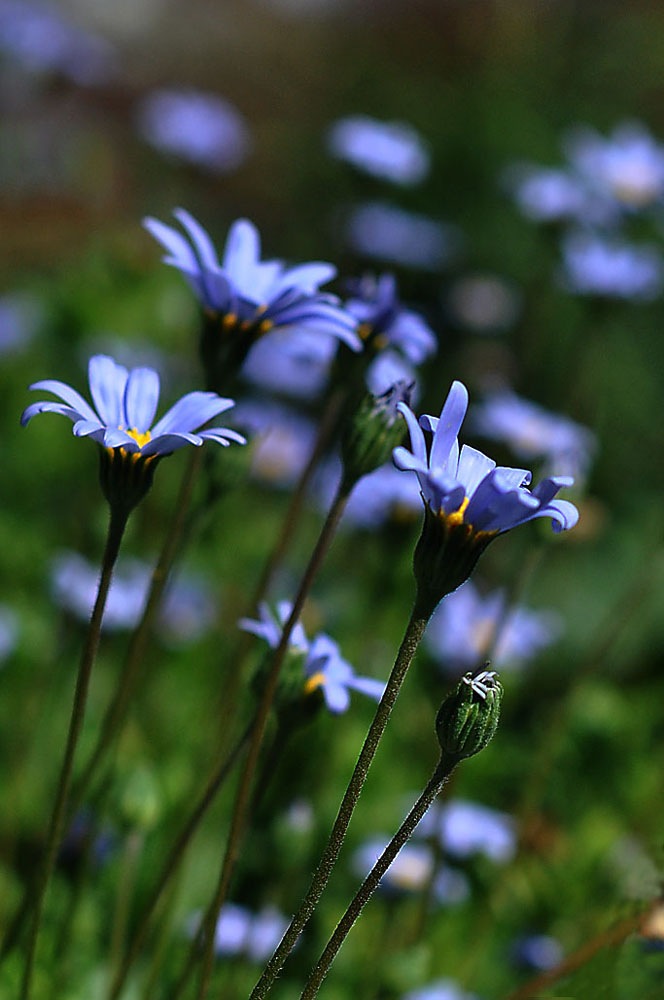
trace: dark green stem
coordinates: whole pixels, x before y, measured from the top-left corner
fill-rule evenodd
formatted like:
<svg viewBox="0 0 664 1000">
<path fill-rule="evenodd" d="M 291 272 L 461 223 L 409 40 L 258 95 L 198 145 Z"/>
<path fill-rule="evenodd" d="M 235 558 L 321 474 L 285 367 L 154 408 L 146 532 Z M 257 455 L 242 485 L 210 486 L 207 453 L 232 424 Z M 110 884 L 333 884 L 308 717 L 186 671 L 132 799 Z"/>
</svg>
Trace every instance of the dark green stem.
<svg viewBox="0 0 664 1000">
<path fill-rule="evenodd" d="M 345 793 L 327 844 L 305 897 L 278 947 L 253 990 L 250 1000 L 262 1000 L 270 990 L 301 932 L 308 922 L 326 886 L 344 840 L 352 815 L 400 689 L 431 614 L 429 609 L 424 610 L 416 603 L 408 624 L 383 696 L 378 706 L 351 778 Z"/>
<path fill-rule="evenodd" d="M 346 937 L 383 876 L 413 832 L 433 801 L 440 792 L 451 772 L 458 762 L 458 758 L 443 757 L 422 793 L 360 887 L 337 926 L 308 980 L 304 990 L 301 995 L 301 1000 L 313 1000 L 317 993 L 331 965 Z"/>
<path fill-rule="evenodd" d="M 76 749 L 84 718 L 90 679 L 99 644 L 103 614 L 115 564 L 128 517 L 128 510 L 112 508 L 98 591 L 79 668 L 64 758 L 62 764 L 43 857 L 34 897 L 34 910 L 20 995 L 20 1000 L 29 1000 L 36 947 L 46 891 L 55 863 L 65 824 L 66 811 Z"/>
<path fill-rule="evenodd" d="M 247 818 L 253 781 L 265 730 L 274 699 L 281 670 L 289 644 L 292 631 L 300 616 L 303 606 L 333 538 L 349 497 L 340 487 L 332 504 L 304 574 L 289 617 L 285 625 L 278 645 L 275 650 L 258 709 L 256 722 L 242 773 L 239 782 L 234 805 L 227 845 L 215 893 L 202 925 L 202 940 L 204 944 L 203 967 L 197 997 L 201 1000 L 206 996 L 214 960 L 214 933 L 219 914 L 226 899 L 232 873 L 239 853 Z M 201 937 L 200 933 L 194 940 L 187 968 L 193 971 Z M 188 979 L 188 972 L 179 984 L 182 988 Z M 179 996 L 179 989 L 172 1000 Z"/>
<path fill-rule="evenodd" d="M 101 762 L 111 748 L 124 722 L 135 686 L 139 668 L 144 659 L 145 649 L 153 627 L 179 546 L 185 522 L 185 516 L 190 503 L 194 485 L 200 466 L 202 448 L 193 448 L 182 481 L 173 517 L 159 558 L 152 574 L 150 589 L 142 616 L 132 636 L 123 667 L 114 696 L 106 711 L 95 747 L 84 770 L 73 789 L 70 805 L 70 814 L 78 809 Z"/>
<path fill-rule="evenodd" d="M 132 934 L 131 943 L 118 967 L 109 992 L 109 1000 L 117 1000 L 123 987 L 130 969 L 145 942 L 151 918 L 164 890 L 180 867 L 185 851 L 193 836 L 212 803 L 224 781 L 231 771 L 250 736 L 255 723 L 253 719 L 238 740 L 230 753 L 225 755 L 213 772 L 196 806 L 172 847 L 153 889 L 144 907 Z"/>
</svg>

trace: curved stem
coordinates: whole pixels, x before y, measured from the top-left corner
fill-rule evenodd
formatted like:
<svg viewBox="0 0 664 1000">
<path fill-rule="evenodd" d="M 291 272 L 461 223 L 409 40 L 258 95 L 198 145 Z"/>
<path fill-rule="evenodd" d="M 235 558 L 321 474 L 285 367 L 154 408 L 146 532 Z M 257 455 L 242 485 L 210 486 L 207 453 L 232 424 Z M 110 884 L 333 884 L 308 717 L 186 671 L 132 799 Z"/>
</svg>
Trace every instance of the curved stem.
<svg viewBox="0 0 664 1000">
<path fill-rule="evenodd" d="M 34 912 L 29 937 L 25 966 L 20 995 L 20 1000 L 29 1000 L 36 947 L 46 891 L 54 866 L 65 823 L 67 800 L 71 782 L 75 753 L 84 718 L 90 679 L 99 644 L 103 614 L 115 564 L 128 517 L 128 511 L 112 508 L 97 595 L 92 613 L 86 641 L 80 662 L 64 757 L 62 764 L 44 852 L 34 898 Z"/>
<path fill-rule="evenodd" d="M 270 669 L 262 694 L 249 748 L 237 790 L 226 849 L 214 897 L 201 926 L 202 938 L 204 943 L 203 966 L 197 997 L 201 1000 L 206 996 L 214 960 L 214 933 L 219 914 L 226 898 L 231 877 L 239 852 L 246 823 L 252 786 L 265 730 L 274 699 L 281 670 L 289 644 L 291 633 L 299 617 L 308 594 L 333 538 L 347 501 L 348 493 L 340 487 L 332 504 L 304 574 L 289 617 L 284 626 L 279 643 L 275 650 Z M 201 938 L 200 932 L 193 942 L 185 976 L 181 979 L 178 990 L 171 1000 L 176 1000 L 194 968 Z"/>
<path fill-rule="evenodd" d="M 324 978 L 350 930 L 386 872 L 442 788 L 459 758 L 447 758 L 441 760 L 424 790 L 358 890 L 338 924 L 309 978 L 301 995 L 301 1000 L 312 1000 L 317 994 Z"/>
<path fill-rule="evenodd" d="M 153 571 L 148 595 L 141 619 L 132 635 L 123 667 L 114 696 L 106 711 L 95 747 L 82 774 L 75 784 L 71 795 L 70 814 L 79 807 L 101 762 L 109 751 L 123 724 L 134 689 L 139 668 L 143 660 L 146 647 L 169 577 L 178 549 L 185 523 L 185 516 L 190 503 L 194 485 L 200 466 L 202 448 L 193 448 L 182 480 L 172 520 L 167 533 L 161 553 Z"/>
<path fill-rule="evenodd" d="M 270 990 L 301 932 L 308 922 L 326 886 L 339 853 L 355 807 L 403 681 L 425 629 L 431 613 L 429 609 L 422 611 L 417 603 L 413 610 L 384 693 L 377 709 L 340 807 L 326 847 L 313 877 L 308 891 L 276 951 L 270 960 L 251 994 L 250 1000 L 262 1000 Z"/>
<path fill-rule="evenodd" d="M 130 969 L 145 942 L 151 918 L 164 890 L 180 867 L 186 849 L 194 834 L 215 798 L 217 793 L 236 762 L 252 731 L 254 724 L 253 719 L 240 737 L 230 753 L 226 755 L 213 772 L 196 806 L 172 847 L 133 932 L 130 946 L 119 964 L 108 995 L 109 1000 L 117 1000 L 123 987 Z"/>
</svg>

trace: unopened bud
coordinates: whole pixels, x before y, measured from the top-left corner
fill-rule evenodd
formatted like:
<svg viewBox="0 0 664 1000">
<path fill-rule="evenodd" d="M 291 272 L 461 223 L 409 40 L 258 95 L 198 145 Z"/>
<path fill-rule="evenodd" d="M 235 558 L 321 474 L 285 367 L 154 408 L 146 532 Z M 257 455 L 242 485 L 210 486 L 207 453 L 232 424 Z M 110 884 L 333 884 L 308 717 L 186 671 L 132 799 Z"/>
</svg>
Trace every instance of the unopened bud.
<svg viewBox="0 0 664 1000">
<path fill-rule="evenodd" d="M 436 719 L 436 730 L 442 753 L 458 760 L 470 757 L 484 749 L 493 737 L 498 725 L 502 695 L 502 687 L 495 671 L 483 670 L 474 676 L 469 672 L 462 678 L 453 693 L 444 700 Z"/>
<path fill-rule="evenodd" d="M 401 443 L 405 430 L 404 424 L 397 408 L 399 402 L 409 403 L 414 384 L 400 379 L 379 397 L 367 392 L 346 424 L 341 443 L 344 482 L 349 491 L 359 479 L 373 471 L 388 461 L 394 448 Z"/>
</svg>

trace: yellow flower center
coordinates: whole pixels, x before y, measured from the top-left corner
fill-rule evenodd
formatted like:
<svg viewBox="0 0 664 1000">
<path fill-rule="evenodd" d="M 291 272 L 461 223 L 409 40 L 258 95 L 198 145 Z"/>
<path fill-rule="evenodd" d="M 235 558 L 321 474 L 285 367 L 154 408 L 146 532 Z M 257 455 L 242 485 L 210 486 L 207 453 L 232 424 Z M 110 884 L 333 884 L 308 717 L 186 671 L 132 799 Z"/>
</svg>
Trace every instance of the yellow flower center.
<svg viewBox="0 0 664 1000">
<path fill-rule="evenodd" d="M 145 432 L 140 432 L 134 428 L 126 428 L 126 433 L 136 441 L 140 448 L 147 444 L 151 439 L 151 434 L 149 430 Z"/>
<path fill-rule="evenodd" d="M 469 502 L 469 498 L 465 497 L 458 510 L 446 515 L 441 512 L 441 514 L 449 525 L 459 525 L 464 523 L 464 514 Z"/>
<path fill-rule="evenodd" d="M 305 684 L 304 689 L 305 694 L 308 695 L 323 685 L 325 681 L 325 677 L 324 673 L 319 671 L 308 678 Z"/>
</svg>

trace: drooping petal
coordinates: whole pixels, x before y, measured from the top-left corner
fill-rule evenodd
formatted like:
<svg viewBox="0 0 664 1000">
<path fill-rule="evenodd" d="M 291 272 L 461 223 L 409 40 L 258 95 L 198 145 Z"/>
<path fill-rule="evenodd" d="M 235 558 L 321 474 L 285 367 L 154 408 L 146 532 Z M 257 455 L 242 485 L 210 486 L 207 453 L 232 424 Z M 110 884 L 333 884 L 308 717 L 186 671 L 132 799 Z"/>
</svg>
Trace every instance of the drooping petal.
<svg viewBox="0 0 664 1000">
<path fill-rule="evenodd" d="M 160 384 L 158 373 L 150 368 L 140 367 L 132 370 L 129 375 L 126 386 L 124 399 L 125 419 L 125 426 L 143 433 L 149 430 L 155 415 L 159 398 Z"/>
<path fill-rule="evenodd" d="M 557 533 L 563 530 L 568 530 L 575 526 L 579 518 L 579 512 L 575 505 L 569 501 L 562 499 L 557 499 L 543 506 L 531 516 L 534 518 L 539 517 L 550 517 L 552 521 L 552 529 Z"/>
<path fill-rule="evenodd" d="M 204 425 L 214 417 L 234 405 L 232 400 L 218 396 L 216 393 L 196 391 L 187 394 L 171 407 L 157 423 L 152 430 L 153 438 L 173 432 L 180 433 L 193 431 Z"/>
<path fill-rule="evenodd" d="M 533 495 L 537 497 L 542 504 L 546 505 L 551 501 L 561 488 L 571 487 L 575 480 L 570 476 L 559 476 L 557 477 L 550 477 L 543 480 L 533 489 Z"/>
<path fill-rule="evenodd" d="M 104 429 L 103 440 L 104 446 L 108 448 L 122 447 L 128 451 L 134 452 L 139 450 L 139 446 L 135 440 L 123 430 L 114 427 Z"/>
<path fill-rule="evenodd" d="M 465 416 L 468 405 L 468 393 L 464 385 L 459 381 L 454 381 L 451 387 L 439 418 L 431 447 L 430 462 L 431 467 L 449 470 L 447 464 L 454 443 L 457 437 Z"/>
<path fill-rule="evenodd" d="M 141 448 L 141 455 L 148 457 L 152 455 L 159 455 L 164 456 L 170 454 L 188 444 L 200 447 L 203 443 L 203 439 L 198 435 L 187 432 L 173 432 L 157 436 L 153 436 L 151 440 Z"/>
<path fill-rule="evenodd" d="M 173 213 L 186 231 L 190 238 L 197 258 L 201 264 L 212 271 L 218 270 L 220 266 L 214 246 L 208 234 L 189 212 L 182 208 L 176 208 Z"/>
<path fill-rule="evenodd" d="M 73 434 L 79 437 L 88 436 L 100 430 L 105 432 L 105 429 L 99 420 L 95 419 L 96 420 L 78 420 L 74 425 L 73 430 Z"/>
<path fill-rule="evenodd" d="M 478 530 L 493 531 L 505 531 L 539 508 L 540 502 L 525 489 L 514 489 L 509 481 L 503 478 L 495 468 L 482 481 L 471 498 L 464 515 L 464 521 Z"/>
<path fill-rule="evenodd" d="M 404 402 L 397 403 L 397 409 L 405 418 L 410 437 L 412 452 L 416 459 L 427 467 L 427 451 L 423 433 L 413 412 Z M 405 451 L 405 449 L 398 448 L 394 451 Z"/>
<path fill-rule="evenodd" d="M 20 419 L 21 426 L 25 426 L 34 415 L 43 412 L 53 412 L 67 417 L 73 421 L 78 421 L 80 418 L 80 412 L 62 403 L 58 403 L 54 401 L 43 401 L 30 404 L 23 412 Z"/>
<path fill-rule="evenodd" d="M 103 355 L 96 355 L 89 359 L 88 371 L 91 394 L 99 415 L 103 423 L 116 428 L 121 426 L 124 421 L 124 395 L 128 374 L 127 369 L 123 366 L 118 364 L 110 357 Z"/>
<path fill-rule="evenodd" d="M 228 445 L 230 441 L 234 441 L 239 444 L 243 445 L 247 443 L 247 439 L 240 433 L 228 428 L 218 428 L 217 427 L 204 430 L 199 432 L 198 436 L 204 439 L 216 441 L 223 445 Z"/>
<path fill-rule="evenodd" d="M 29 390 L 42 390 L 50 392 L 62 399 L 66 404 L 79 412 L 81 416 L 87 419 L 97 419 L 97 415 L 83 396 L 70 386 L 58 380 L 45 379 L 34 383 L 29 386 Z"/>
<path fill-rule="evenodd" d="M 347 682 L 348 686 L 378 701 L 382 698 L 386 685 L 377 679 L 354 676 Z"/>
<path fill-rule="evenodd" d="M 335 265 L 323 262 L 311 262 L 288 269 L 282 274 L 277 283 L 276 289 L 297 288 L 308 293 L 313 293 L 318 291 L 319 286 L 332 280 L 338 274 Z"/>
<path fill-rule="evenodd" d="M 529 470 L 516 468 L 497 466 L 496 470 L 500 475 L 501 480 L 506 483 L 509 483 L 512 488 L 517 488 L 521 486 L 528 486 L 532 479 L 532 475 Z"/>
</svg>

